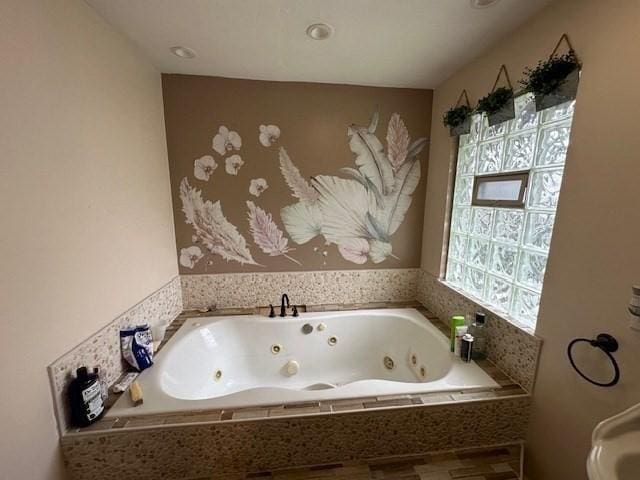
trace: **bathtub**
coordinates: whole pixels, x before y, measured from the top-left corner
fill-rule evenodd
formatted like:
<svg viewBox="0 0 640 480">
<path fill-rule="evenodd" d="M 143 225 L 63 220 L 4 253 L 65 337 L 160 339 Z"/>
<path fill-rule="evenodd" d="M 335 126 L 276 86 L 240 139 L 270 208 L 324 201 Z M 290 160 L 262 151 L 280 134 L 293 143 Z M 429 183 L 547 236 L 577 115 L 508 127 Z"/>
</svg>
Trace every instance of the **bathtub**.
<svg viewBox="0 0 640 480">
<path fill-rule="evenodd" d="M 311 313 L 303 313 L 298 317 L 272 318 L 254 315 L 203 317 L 188 319 L 157 355 L 153 366 L 141 373 L 138 380 L 144 393 L 144 403 L 134 408 L 128 395 L 122 395 L 106 415 L 119 416 L 225 408 L 234 408 L 350 398 L 435 392 L 499 386 L 474 362 L 464 363 L 449 351 L 449 340 L 417 310 L 408 308 Z"/>
</svg>

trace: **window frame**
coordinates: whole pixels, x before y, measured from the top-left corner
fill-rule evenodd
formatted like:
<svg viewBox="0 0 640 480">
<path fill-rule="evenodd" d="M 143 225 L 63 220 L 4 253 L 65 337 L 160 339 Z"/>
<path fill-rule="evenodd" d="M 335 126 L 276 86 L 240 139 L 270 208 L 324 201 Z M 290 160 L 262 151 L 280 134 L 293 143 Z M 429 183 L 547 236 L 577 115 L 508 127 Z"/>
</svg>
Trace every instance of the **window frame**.
<svg viewBox="0 0 640 480">
<path fill-rule="evenodd" d="M 525 171 L 502 173 L 498 173 L 483 175 L 475 175 L 472 192 L 471 206 L 491 207 L 502 208 L 514 208 L 525 209 L 525 203 L 528 186 L 530 169 Z M 512 181 L 515 180 L 521 180 L 519 195 L 517 200 L 490 200 L 478 198 L 478 192 L 481 184 L 490 181 Z"/>
</svg>

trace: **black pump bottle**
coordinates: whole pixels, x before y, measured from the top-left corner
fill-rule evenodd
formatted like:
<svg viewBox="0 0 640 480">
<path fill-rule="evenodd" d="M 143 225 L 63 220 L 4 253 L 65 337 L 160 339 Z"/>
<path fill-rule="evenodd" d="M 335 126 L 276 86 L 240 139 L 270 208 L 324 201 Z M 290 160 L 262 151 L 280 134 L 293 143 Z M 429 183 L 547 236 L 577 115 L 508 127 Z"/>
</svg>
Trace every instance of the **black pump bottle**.
<svg viewBox="0 0 640 480">
<path fill-rule="evenodd" d="M 79 367 L 76 372 L 77 377 L 69 383 L 68 393 L 71 410 L 71 419 L 74 426 L 82 427 L 87 426 L 99 419 L 104 412 L 101 384 L 96 373 L 89 373 L 87 367 Z"/>
</svg>

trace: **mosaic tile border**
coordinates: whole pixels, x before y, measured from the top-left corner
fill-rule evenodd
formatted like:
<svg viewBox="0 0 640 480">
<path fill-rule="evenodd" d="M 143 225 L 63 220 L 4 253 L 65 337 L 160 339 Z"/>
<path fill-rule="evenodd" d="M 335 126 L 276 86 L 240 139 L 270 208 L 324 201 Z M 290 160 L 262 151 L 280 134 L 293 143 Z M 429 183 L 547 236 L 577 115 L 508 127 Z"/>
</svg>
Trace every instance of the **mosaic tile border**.
<svg viewBox="0 0 640 480">
<path fill-rule="evenodd" d="M 277 302 L 282 294 L 287 292 L 293 303 L 310 305 L 325 304 L 349 304 L 369 302 L 390 302 L 413 301 L 416 297 L 419 268 L 406 269 L 342 270 L 297 272 L 234 273 L 228 274 L 181 275 L 184 309 L 195 309 L 215 306 L 219 308 L 236 307 L 252 307 L 256 305 L 266 305 Z"/>
<path fill-rule="evenodd" d="M 66 435 L 60 441 L 69 472 L 78 480 L 89 479 L 137 478 L 141 480 L 157 479 L 216 478 L 221 474 L 257 472 L 308 465 L 319 465 L 366 458 L 374 458 L 512 443 L 522 441 L 529 415 L 530 395 L 477 400 L 447 404 L 416 405 L 386 409 L 363 410 L 332 415 L 320 414 L 291 418 L 268 418 L 257 421 L 202 422 L 183 425 L 147 426 L 140 425 L 135 429 L 113 430 L 91 434 Z"/>
<path fill-rule="evenodd" d="M 119 339 L 119 330 L 124 326 L 148 323 L 171 322 L 182 312 L 182 294 L 180 280 L 177 275 L 165 285 L 117 317 L 111 322 L 86 340 L 59 358 L 47 367 L 50 380 L 55 412 L 59 430 L 62 434 L 67 430 L 69 423 L 69 413 L 66 398 L 66 386 L 75 373 L 75 369 L 80 366 L 99 367 L 105 381 L 110 385 L 120 377 L 125 370 L 121 357 Z"/>
<path fill-rule="evenodd" d="M 533 389 L 542 341 L 538 337 L 501 317 L 448 286 L 426 271 L 421 270 L 419 274 L 417 294 L 417 300 L 441 319 L 447 319 L 456 314 L 461 314 L 470 319 L 474 318 L 475 312 L 481 310 L 487 313 L 487 350 L 488 356 L 501 370 L 512 378 L 530 393 Z"/>
</svg>

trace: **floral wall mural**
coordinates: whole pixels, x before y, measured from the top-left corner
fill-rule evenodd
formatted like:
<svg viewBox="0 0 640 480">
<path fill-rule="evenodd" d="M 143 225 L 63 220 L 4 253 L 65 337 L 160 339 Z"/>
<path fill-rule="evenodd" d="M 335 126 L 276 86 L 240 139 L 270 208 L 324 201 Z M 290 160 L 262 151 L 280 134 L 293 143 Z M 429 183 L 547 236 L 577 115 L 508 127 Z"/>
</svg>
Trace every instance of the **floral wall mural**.
<svg viewBox="0 0 640 480">
<path fill-rule="evenodd" d="M 200 273 L 370 268 L 403 268 L 419 266 L 424 197 L 426 162 L 432 91 L 420 90 L 252 81 L 178 75 L 163 75 L 163 89 L 179 263 L 182 273 Z"/>
<path fill-rule="evenodd" d="M 292 240 L 298 244 L 304 244 L 319 235 L 323 236 L 327 244 L 335 244 L 344 259 L 357 264 L 365 264 L 369 258 L 373 263 L 380 263 L 393 254 L 392 237 L 402 222 L 412 200 L 412 195 L 419 183 L 421 168 L 417 157 L 426 145 L 426 137 L 422 137 L 410 144 L 409 134 L 399 114 L 394 113 L 389 121 L 386 150 L 375 134 L 380 116 L 375 112 L 368 127 L 353 125 L 348 128 L 349 146 L 355 157 L 356 168 L 344 167 L 340 170 L 345 177 L 322 175 L 312 178 L 308 183 L 292 162 L 284 148 L 280 148 L 280 166 L 284 179 L 299 202 L 281 209 L 281 218 Z"/>
</svg>

